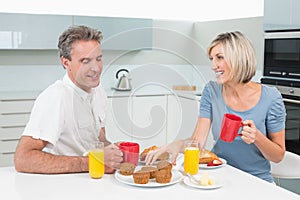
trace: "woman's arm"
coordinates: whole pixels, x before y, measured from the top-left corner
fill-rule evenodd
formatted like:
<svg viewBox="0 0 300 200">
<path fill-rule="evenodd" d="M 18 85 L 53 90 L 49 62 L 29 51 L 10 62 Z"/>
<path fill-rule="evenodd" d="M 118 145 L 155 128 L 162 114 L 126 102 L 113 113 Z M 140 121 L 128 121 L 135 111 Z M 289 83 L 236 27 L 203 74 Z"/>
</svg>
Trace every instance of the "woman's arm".
<svg viewBox="0 0 300 200">
<path fill-rule="evenodd" d="M 205 118 L 199 117 L 198 120 L 196 127 L 193 134 L 192 139 L 195 140 L 199 141 L 200 145 L 200 149 L 203 149 L 205 146 L 209 132 L 211 124 L 211 120 L 207 118 Z"/>
<path fill-rule="evenodd" d="M 268 138 L 259 131 L 255 126 L 254 122 L 251 120 L 246 120 L 242 123 L 249 125 L 248 126 L 244 126 L 242 132 L 242 139 L 248 144 L 254 143 L 258 148 L 264 156 L 267 159 L 273 162 L 279 162 L 283 159 L 285 151 L 285 131 L 284 129 L 278 132 L 274 133 L 270 133 L 268 134 Z"/>
</svg>

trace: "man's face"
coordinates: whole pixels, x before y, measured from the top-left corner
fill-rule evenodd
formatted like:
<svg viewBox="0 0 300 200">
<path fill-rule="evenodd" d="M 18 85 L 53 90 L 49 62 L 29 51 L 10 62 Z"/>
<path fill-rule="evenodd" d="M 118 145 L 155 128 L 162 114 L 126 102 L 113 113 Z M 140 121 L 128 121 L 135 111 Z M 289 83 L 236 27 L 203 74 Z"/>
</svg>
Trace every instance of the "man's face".
<svg viewBox="0 0 300 200">
<path fill-rule="evenodd" d="M 91 92 L 91 89 L 99 85 L 101 72 L 102 72 L 102 52 L 100 44 L 96 41 L 78 41 L 73 43 L 71 53 L 71 61 L 65 58 L 61 58 L 63 64 L 68 71 L 68 74 L 73 83 L 80 88 L 87 92 Z"/>
</svg>

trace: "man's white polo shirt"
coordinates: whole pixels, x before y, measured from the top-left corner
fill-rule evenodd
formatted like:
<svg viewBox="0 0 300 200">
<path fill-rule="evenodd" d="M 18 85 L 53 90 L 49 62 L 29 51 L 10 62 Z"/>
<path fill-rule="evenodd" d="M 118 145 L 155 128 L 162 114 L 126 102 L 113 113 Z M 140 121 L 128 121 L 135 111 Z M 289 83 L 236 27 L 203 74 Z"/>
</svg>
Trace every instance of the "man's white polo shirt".
<svg viewBox="0 0 300 200">
<path fill-rule="evenodd" d="M 49 142 L 44 151 L 59 155 L 80 156 L 89 150 L 96 140 L 97 142 L 101 127 L 104 127 L 106 115 L 107 103 L 107 96 L 101 84 L 97 87 L 92 89 L 92 93 L 88 93 L 76 86 L 69 78 L 67 73 L 62 80 L 58 80 L 43 91 L 37 98 L 33 107 L 29 121 L 24 130 L 23 135 L 31 136 L 37 139 L 41 139 Z"/>
</svg>

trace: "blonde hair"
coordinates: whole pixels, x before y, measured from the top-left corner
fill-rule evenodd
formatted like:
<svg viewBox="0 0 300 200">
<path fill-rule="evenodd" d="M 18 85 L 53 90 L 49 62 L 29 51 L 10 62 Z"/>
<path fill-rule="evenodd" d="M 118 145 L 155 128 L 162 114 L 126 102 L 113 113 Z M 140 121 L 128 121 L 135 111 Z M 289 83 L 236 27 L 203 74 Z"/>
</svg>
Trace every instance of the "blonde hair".
<svg viewBox="0 0 300 200">
<path fill-rule="evenodd" d="M 238 83 L 246 83 L 250 81 L 256 72 L 256 62 L 255 51 L 252 44 L 248 38 L 239 31 L 235 31 L 233 32 L 228 32 L 219 34 L 211 43 L 207 51 L 208 55 L 210 56 L 212 49 L 219 44 L 223 50 L 224 58 L 228 65 L 231 70 L 230 76 L 231 80 L 232 80 Z"/>
</svg>

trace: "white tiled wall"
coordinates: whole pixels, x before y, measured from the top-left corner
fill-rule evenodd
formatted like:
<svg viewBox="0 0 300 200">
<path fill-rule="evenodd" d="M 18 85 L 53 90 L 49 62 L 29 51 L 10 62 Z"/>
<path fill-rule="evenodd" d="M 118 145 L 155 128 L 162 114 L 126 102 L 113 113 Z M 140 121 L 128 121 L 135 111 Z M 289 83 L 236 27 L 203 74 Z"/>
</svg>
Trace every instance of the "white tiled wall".
<svg viewBox="0 0 300 200">
<path fill-rule="evenodd" d="M 209 66 L 180 65 L 164 65 L 156 63 L 148 63 L 150 64 L 138 65 L 110 65 L 104 66 L 104 68 L 101 79 L 103 85 L 106 89 L 110 89 L 111 87 L 115 87 L 117 83 L 116 74 L 118 70 L 123 68 L 129 70 L 131 80 L 133 88 L 141 87 L 142 85 L 149 84 L 161 84 L 162 87 L 172 88 L 173 85 L 196 85 L 197 91 L 202 91 L 203 87 L 207 81 L 214 79 L 214 75 Z"/>
</svg>

